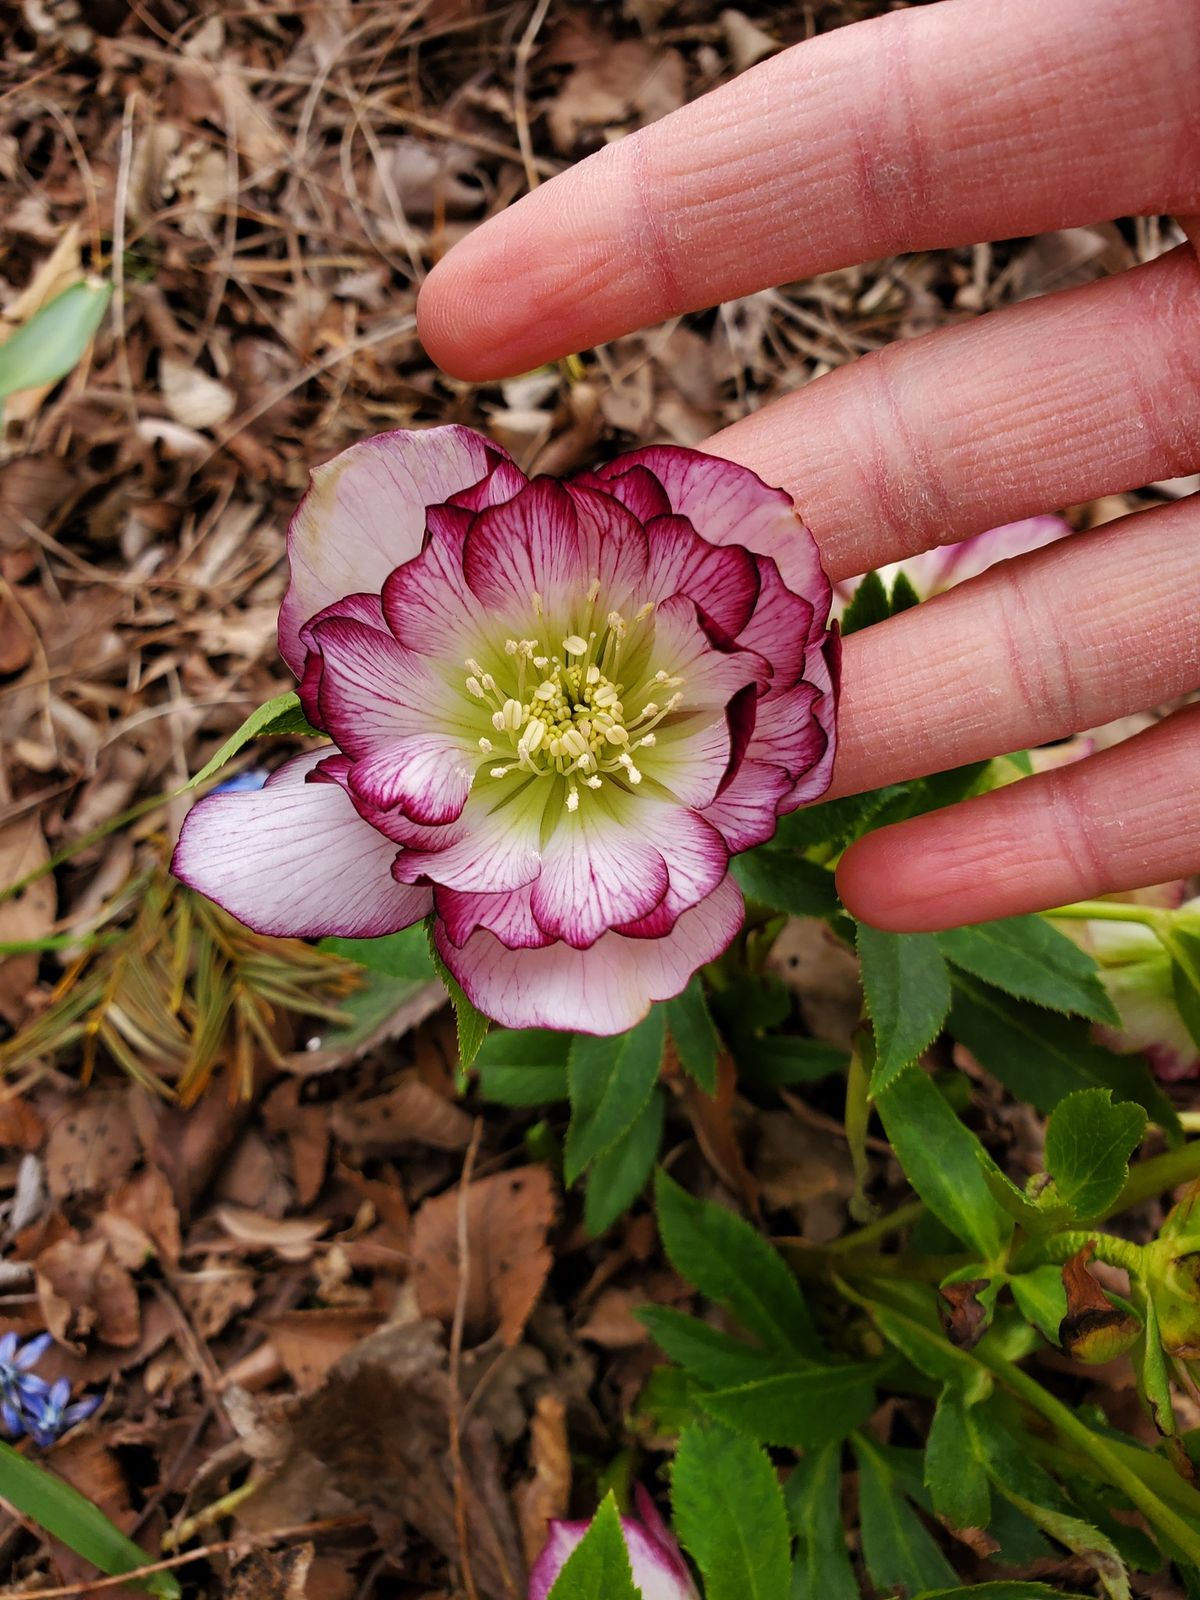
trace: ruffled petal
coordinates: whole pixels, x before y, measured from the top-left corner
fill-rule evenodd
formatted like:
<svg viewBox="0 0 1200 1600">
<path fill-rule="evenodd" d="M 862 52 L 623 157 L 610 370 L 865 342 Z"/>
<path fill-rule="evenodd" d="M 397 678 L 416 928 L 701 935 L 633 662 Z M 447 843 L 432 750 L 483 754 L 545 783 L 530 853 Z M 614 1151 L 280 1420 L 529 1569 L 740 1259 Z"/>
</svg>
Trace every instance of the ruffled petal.
<svg viewBox="0 0 1200 1600">
<path fill-rule="evenodd" d="M 801 521 L 787 493 L 767 485 L 749 469 L 699 451 L 673 446 L 652 446 L 624 456 L 599 470 L 597 476 L 606 481 L 640 465 L 648 469 L 663 487 L 675 513 L 688 518 L 699 535 L 713 544 L 739 544 L 776 561 L 789 588 L 810 600 L 822 615 L 828 614 L 832 586 L 822 569 L 815 540 Z"/>
<path fill-rule="evenodd" d="M 326 754 L 319 750 L 289 760 L 260 790 L 211 795 L 198 802 L 187 816 L 171 865 L 176 877 L 218 903 L 257 933 L 282 937 L 374 937 L 394 932 L 421 919 L 431 907 L 429 891 L 397 884 L 390 871 L 397 847 L 363 821 L 336 783 L 304 781 Z"/>
<path fill-rule="evenodd" d="M 350 594 L 333 603 L 307 622 L 300 630 L 300 642 L 306 652 L 304 664 L 298 685 L 298 694 L 304 714 L 312 726 L 324 729 L 319 704 L 320 687 L 323 673 L 323 665 L 320 651 L 314 648 L 312 629 L 318 623 L 336 618 L 356 621 L 380 631 L 386 631 L 380 594 Z"/>
<path fill-rule="evenodd" d="M 397 640 L 408 648 L 435 658 L 463 661 L 473 650 L 480 631 L 479 604 L 468 588 L 463 572 L 463 546 L 475 514 L 462 508 L 442 506 L 429 509 L 426 540 L 421 553 L 389 575 L 382 588 L 382 607 L 387 623 Z"/>
<path fill-rule="evenodd" d="M 671 502 L 662 486 L 646 467 L 635 466 L 627 470 L 618 470 L 604 477 L 592 472 L 579 473 L 570 480 L 572 485 L 599 489 L 613 496 L 644 524 L 655 517 L 672 514 Z M 622 457 L 612 464 L 614 468 L 620 469 L 628 457 Z"/>
<path fill-rule="evenodd" d="M 650 653 L 650 673 L 661 671 L 669 677 L 682 678 L 680 715 L 687 716 L 703 710 L 723 710 L 734 696 L 749 683 L 765 691 L 770 682 L 770 666 L 758 653 L 738 647 L 727 650 L 716 648 L 698 618 L 695 602 L 679 594 L 661 603 L 656 609 L 654 638 Z M 664 699 L 673 692 L 668 684 L 660 692 Z"/>
<path fill-rule="evenodd" d="M 401 852 L 392 868 L 401 882 L 412 883 L 425 879 L 436 885 L 478 894 L 505 893 L 533 882 L 541 867 L 541 827 L 548 786 L 517 773 L 506 779 L 491 780 L 484 788 L 474 790 L 458 820 L 446 827 L 426 834 L 427 844 L 416 843 Z"/>
<path fill-rule="evenodd" d="M 624 804 L 627 820 L 618 819 L 588 790 L 576 813 L 563 813 L 542 852 L 542 869 L 531 891 L 531 908 L 538 923 L 548 934 L 582 950 L 591 946 L 613 926 L 643 917 L 663 900 L 669 883 L 667 866 L 660 851 L 647 841 L 643 822 L 652 805 L 639 797 Z"/>
<path fill-rule="evenodd" d="M 641 598 L 660 602 L 677 593 L 691 599 L 727 640 L 736 639 L 754 614 L 760 588 L 758 565 L 753 555 L 742 545 L 716 546 L 700 538 L 688 520 L 675 515 L 653 518 L 646 527 L 650 559 Z"/>
<path fill-rule="evenodd" d="M 708 819 L 684 808 L 660 803 L 646 798 L 639 799 L 637 823 L 639 835 L 660 851 L 667 865 L 669 880 L 667 892 L 657 906 L 640 918 L 616 927 L 616 931 L 632 938 L 657 939 L 669 933 L 681 915 L 707 898 L 719 886 L 727 871 L 730 853 L 720 832 Z"/>
<path fill-rule="evenodd" d="M 437 826 L 454 820 L 464 807 L 480 757 L 474 727 L 464 698 L 431 672 L 425 659 L 398 643 L 390 632 L 340 617 L 314 624 L 306 630 L 324 663 L 318 699 L 322 720 L 354 764 L 348 777 L 351 789 L 378 808 L 401 807 L 412 820 Z"/>
<path fill-rule="evenodd" d="M 477 483 L 449 497 L 448 505 L 477 512 L 490 506 L 497 505 L 511 498 L 527 485 L 529 481 L 525 474 L 511 460 L 503 460 L 498 462 L 491 472 Z"/>
<path fill-rule="evenodd" d="M 819 649 L 826 635 L 826 616 L 818 615 L 809 601 L 791 592 L 784 584 L 775 562 L 765 558 L 758 558 L 760 590 L 755 612 L 737 636 L 737 643 L 760 654 L 771 663 L 773 684 L 779 688 L 791 687 L 804 675 L 810 654 Z"/>
<path fill-rule="evenodd" d="M 280 610 L 279 645 L 284 659 L 298 676 L 305 662 L 299 634 L 304 623 L 344 595 L 380 589 L 390 572 L 419 553 L 426 524 L 426 509 L 477 482 L 507 456 L 479 434 L 457 425 L 417 431 L 396 431 L 357 443 L 312 472 L 310 486 L 291 521 L 288 532 L 290 583 Z"/>
<path fill-rule="evenodd" d="M 439 887 L 434 888 L 434 908 L 450 940 L 460 948 L 480 928 L 488 930 L 510 949 L 540 948 L 553 942 L 553 938 L 540 927 L 531 909 L 531 885 L 501 894 L 477 894 Z"/>
<path fill-rule="evenodd" d="M 572 489 L 549 478 L 538 478 L 508 502 L 481 512 L 470 527 L 462 554 L 465 578 L 479 605 L 516 625 L 529 626 L 537 604 L 553 626 L 573 625 L 590 587 L 599 579 L 601 596 L 631 593 L 645 572 L 646 536 L 639 522 L 610 496 L 586 489 Z M 548 650 L 558 649 L 558 639 L 542 639 Z"/>
<path fill-rule="evenodd" d="M 786 807 L 786 799 L 793 787 L 793 782 L 782 768 L 762 761 L 747 759 L 742 762 L 733 778 L 712 803 L 704 808 L 703 815 L 722 835 L 730 852 L 736 854 L 767 841 L 774 835 L 779 816 Z"/>
<path fill-rule="evenodd" d="M 585 951 L 560 942 L 539 950 L 508 950 L 491 932 L 478 931 L 458 950 L 439 927 L 434 933 L 442 959 L 478 1009 L 504 1026 L 516 1028 L 535 1027 L 609 1035 L 625 1031 L 643 1018 L 653 1001 L 672 998 L 683 990 L 693 972 L 722 953 L 741 927 L 744 907 L 737 886 L 727 876 L 709 898 L 682 914 L 671 933 L 662 939 L 637 940 L 610 931 Z"/>
</svg>

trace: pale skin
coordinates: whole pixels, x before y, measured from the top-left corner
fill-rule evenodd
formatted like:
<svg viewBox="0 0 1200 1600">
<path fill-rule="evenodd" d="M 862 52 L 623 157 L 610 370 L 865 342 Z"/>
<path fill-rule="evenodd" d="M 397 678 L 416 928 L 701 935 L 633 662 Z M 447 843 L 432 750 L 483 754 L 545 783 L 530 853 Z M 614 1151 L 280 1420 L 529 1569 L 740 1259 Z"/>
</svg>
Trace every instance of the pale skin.
<svg viewBox="0 0 1200 1600">
<path fill-rule="evenodd" d="M 473 233 L 430 273 L 419 302 L 421 336 L 436 362 L 474 381 L 513 374 L 670 316 L 823 271 L 900 252 L 1007 238 L 1134 214 L 1174 214 L 1191 242 L 1121 276 L 1021 304 L 853 362 L 717 434 L 705 444 L 791 492 L 835 579 L 1007 522 L 1200 470 L 1200 0 L 942 0 L 825 34 L 762 63 L 734 81 L 555 178 Z M 1175 699 L 1200 687 L 1200 496 L 1191 495 L 1004 564 L 959 589 L 846 640 L 839 748 L 831 794 L 842 795 L 1049 741 Z M 1200 867 L 1200 705 L 1174 712 L 1146 733 L 1085 760 L 868 836 L 842 858 L 838 883 L 850 911 L 886 929 L 923 930 L 1038 910 L 1186 875 Z"/>
</svg>

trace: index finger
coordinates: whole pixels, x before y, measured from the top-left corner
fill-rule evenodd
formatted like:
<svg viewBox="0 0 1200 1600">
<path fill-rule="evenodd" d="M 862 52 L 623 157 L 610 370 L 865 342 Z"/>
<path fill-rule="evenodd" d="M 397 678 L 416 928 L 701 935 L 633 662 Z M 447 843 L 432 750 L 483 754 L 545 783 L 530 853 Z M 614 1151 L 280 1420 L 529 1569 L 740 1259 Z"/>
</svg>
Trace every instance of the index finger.
<svg viewBox="0 0 1200 1600">
<path fill-rule="evenodd" d="M 658 320 L 782 282 L 889 254 L 1026 234 L 1142 211 L 1200 211 L 1200 103 L 1189 89 L 1200 77 L 1200 18 L 1193 0 L 942 0 L 833 31 L 791 48 L 663 120 L 604 149 L 546 184 L 468 236 L 428 276 L 417 307 L 421 336 L 434 361 L 461 377 L 480 380 L 522 370 Z"/>
</svg>

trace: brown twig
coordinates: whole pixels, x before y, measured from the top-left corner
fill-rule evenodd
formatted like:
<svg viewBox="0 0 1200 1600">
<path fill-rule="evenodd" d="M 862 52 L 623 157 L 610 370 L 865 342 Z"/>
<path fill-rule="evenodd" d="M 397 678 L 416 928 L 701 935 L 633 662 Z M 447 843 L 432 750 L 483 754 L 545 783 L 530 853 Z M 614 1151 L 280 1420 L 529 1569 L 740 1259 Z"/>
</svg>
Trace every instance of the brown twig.
<svg viewBox="0 0 1200 1600">
<path fill-rule="evenodd" d="M 483 1132 L 482 1119 L 477 1117 L 465 1157 L 459 1191 L 457 1211 L 458 1284 L 449 1344 L 450 1432 L 450 1451 L 453 1474 L 455 1522 L 459 1545 L 461 1576 L 468 1600 L 480 1600 L 470 1562 L 464 1474 L 461 1447 L 461 1418 L 460 1367 L 469 1285 L 469 1187 Z"/>
<path fill-rule="evenodd" d="M 515 52 L 513 85 L 514 95 L 514 118 L 522 160 L 529 190 L 538 186 L 539 172 L 533 149 L 528 117 L 527 94 L 528 66 L 536 40 L 549 8 L 550 0 L 538 0 Z"/>
</svg>

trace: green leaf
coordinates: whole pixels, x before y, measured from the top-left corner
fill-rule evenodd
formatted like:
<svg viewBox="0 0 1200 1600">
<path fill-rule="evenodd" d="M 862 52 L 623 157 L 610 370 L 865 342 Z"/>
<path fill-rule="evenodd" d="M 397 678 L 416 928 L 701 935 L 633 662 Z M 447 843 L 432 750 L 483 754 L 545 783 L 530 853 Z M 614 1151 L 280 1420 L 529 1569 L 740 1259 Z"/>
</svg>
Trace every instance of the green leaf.
<svg viewBox="0 0 1200 1600">
<path fill-rule="evenodd" d="M 909 1304 L 902 1310 L 879 1299 L 867 1299 L 851 1291 L 847 1295 L 867 1310 L 881 1333 L 917 1370 L 938 1384 L 954 1386 L 963 1396 L 965 1404 L 969 1407 L 986 1398 L 992 1391 L 992 1376 L 972 1356 L 951 1343 L 937 1321 L 931 1292 L 919 1285 L 906 1285 L 902 1292 Z M 897 1292 L 880 1286 L 876 1295 Z"/>
<path fill-rule="evenodd" d="M 955 1573 L 909 1503 L 901 1493 L 882 1453 L 861 1435 L 854 1439 L 854 1450 L 859 1468 L 859 1498 L 863 1557 L 872 1582 L 882 1591 L 901 1586 L 911 1592 L 954 1583 Z"/>
<path fill-rule="evenodd" d="M 781 1258 L 749 1224 L 717 1204 L 695 1199 L 660 1170 L 656 1176 L 656 1204 L 660 1234 L 668 1259 L 682 1277 L 704 1295 L 729 1309 L 741 1325 L 775 1352 L 814 1356 L 822 1354 L 800 1286 Z"/>
<path fill-rule="evenodd" d="M 717 1087 L 717 1068 L 720 1040 L 707 1003 L 702 982 L 696 973 L 681 995 L 666 1003 L 667 1026 L 681 1065 L 707 1094 L 714 1095 Z"/>
<path fill-rule="evenodd" d="M 672 1469 L 672 1499 L 676 1531 L 703 1574 L 706 1600 L 784 1600 L 790 1573 L 790 1542 L 783 1498 L 775 1470 L 765 1453 L 747 1438 L 712 1425 L 694 1425 L 684 1430 Z"/>
<path fill-rule="evenodd" d="M 736 856 L 731 865 L 732 874 L 748 899 L 790 915 L 830 918 L 840 910 L 833 872 L 786 848 L 770 843 Z"/>
<path fill-rule="evenodd" d="M 863 577 L 846 609 L 842 620 L 841 631 L 844 636 L 887 619 L 891 613 L 891 607 L 884 582 L 877 571 L 872 570 Z"/>
<path fill-rule="evenodd" d="M 998 1483 L 1000 1490 L 1013 1505 L 1050 1536 L 1093 1566 L 1107 1595 L 1113 1600 L 1130 1600 L 1129 1576 L 1124 1562 L 1111 1540 L 1097 1528 L 1078 1517 L 1040 1506 Z"/>
<path fill-rule="evenodd" d="M 1162 1339 L 1157 1309 L 1152 1296 L 1147 1296 L 1144 1303 L 1145 1328 L 1135 1355 L 1139 1387 L 1150 1410 L 1156 1428 L 1164 1437 L 1176 1434 L 1177 1428 L 1170 1379 Z"/>
<path fill-rule="evenodd" d="M 660 1071 L 665 1039 L 664 1008 L 655 1005 L 644 1020 L 624 1034 L 605 1037 L 575 1035 L 568 1059 L 568 1079 L 572 1114 L 565 1147 L 564 1175 L 568 1184 L 573 1184 L 595 1158 L 618 1141 L 636 1122 L 649 1100 Z"/>
<path fill-rule="evenodd" d="M 954 975 L 954 995 L 949 1025 L 951 1033 L 1018 1098 L 1030 1101 L 1042 1113 L 1049 1114 L 1064 1096 L 1082 1088 L 1108 1087 L 1123 1099 L 1140 1103 L 1160 1126 L 1177 1135 L 1178 1121 L 1172 1106 L 1154 1082 L 1143 1056 L 1116 1054 L 1093 1042 L 1087 1020 L 1067 1017 L 1012 997 L 957 970 Z"/>
<path fill-rule="evenodd" d="M 1067 1300 L 1059 1265 L 1048 1264 L 1010 1278 L 1009 1284 L 1020 1313 L 1054 1346 L 1058 1346 L 1060 1325 L 1067 1314 Z"/>
<path fill-rule="evenodd" d="M 634 1583 L 628 1550 L 621 1527 L 619 1513 L 611 1490 L 600 1506 L 583 1538 L 564 1564 L 549 1593 L 548 1600 L 640 1600 L 641 1591 Z"/>
<path fill-rule="evenodd" d="M 1129 1159 L 1144 1137 L 1147 1120 L 1143 1107 L 1127 1102 L 1113 1104 L 1111 1090 L 1095 1088 L 1075 1092 L 1062 1099 L 1049 1119 L 1045 1142 L 1045 1163 L 1059 1197 L 1077 1221 L 1088 1222 L 1106 1213 L 1117 1199 L 1129 1175 Z"/>
<path fill-rule="evenodd" d="M 311 727 L 304 715 L 296 692 L 290 690 L 273 697 L 255 710 L 191 779 L 185 787 L 188 791 L 205 783 L 224 767 L 251 739 L 271 735 L 294 734 L 319 736 L 320 731 Z"/>
<path fill-rule="evenodd" d="M 1024 916 L 950 930 L 935 936 L 940 950 L 949 962 L 1011 995 L 1057 1011 L 1084 1016 L 1096 1021 L 1119 1025 L 1119 1016 L 1100 980 L 1094 959 L 1040 916 Z"/>
<path fill-rule="evenodd" d="M 915 1600 L 974 1600 L 978 1596 L 984 1600 L 1048 1600 L 1088 1600 L 1087 1596 L 1034 1582 L 1001 1580 L 963 1587 L 923 1592 Z"/>
<path fill-rule="evenodd" d="M 99 1508 L 62 1479 L 38 1463 L 28 1460 L 7 1444 L 0 1441 L 0 1497 L 108 1576 L 123 1573 L 152 1564 L 155 1558 L 120 1532 Z M 163 1572 L 129 1582 L 129 1586 L 174 1600 L 182 1591 L 173 1573 Z"/>
<path fill-rule="evenodd" d="M 595 1158 L 588 1171 L 584 1213 L 585 1230 L 593 1237 L 598 1237 L 632 1204 L 649 1180 L 660 1147 L 666 1107 L 666 1095 L 656 1087 L 636 1120 L 615 1143 Z"/>
<path fill-rule="evenodd" d="M 686 1369 L 689 1375 L 707 1386 L 719 1388 L 740 1385 L 777 1371 L 788 1358 L 748 1344 L 720 1331 L 701 1319 L 669 1307 L 646 1304 L 633 1312 L 666 1355 Z"/>
<path fill-rule="evenodd" d="M 321 939 L 318 948 L 357 963 L 375 973 L 408 981 L 431 981 L 438 975 L 430 953 L 427 935 L 422 924 L 418 923 L 397 933 L 374 938 L 358 939 L 333 936 Z"/>
<path fill-rule="evenodd" d="M 717 1420 L 765 1444 L 810 1449 L 841 1440 L 867 1420 L 875 1406 L 875 1385 L 872 1370 L 862 1365 L 828 1366 L 804 1363 L 788 1371 L 719 1390 L 698 1393 L 697 1402 Z"/>
<path fill-rule="evenodd" d="M 932 1081 L 922 1070 L 901 1075 L 877 1100 L 877 1107 L 888 1137 L 912 1187 L 931 1210 L 951 1231 L 988 1261 L 995 1260 L 1012 1231 L 1012 1223 L 994 1199 L 985 1180 L 977 1152 L 984 1150 L 975 1135 L 965 1128 Z"/>
<path fill-rule="evenodd" d="M 871 1081 L 871 1093 L 877 1096 L 903 1072 L 940 1033 L 950 1007 L 949 973 L 933 934 L 891 934 L 859 923 L 857 939 L 867 1011 L 873 1025 L 876 1044 L 876 1062 Z"/>
<path fill-rule="evenodd" d="M 936 1407 L 925 1450 L 924 1483 L 929 1488 L 936 1513 L 956 1529 L 986 1529 L 990 1520 L 991 1500 L 986 1469 L 974 1449 L 965 1418 L 966 1407 L 961 1389 L 955 1385 L 946 1385 Z"/>
<path fill-rule="evenodd" d="M 432 917 L 426 924 L 429 951 L 436 970 L 447 990 L 454 1009 L 459 1057 L 458 1081 L 460 1092 L 465 1090 L 469 1073 L 476 1059 L 490 1025 L 489 1019 L 476 1009 L 443 961 L 434 942 Z"/>
<path fill-rule="evenodd" d="M 768 1034 L 760 1039 L 750 1039 L 741 1043 L 737 1053 L 738 1066 L 755 1082 L 766 1087 L 777 1087 L 816 1082 L 836 1073 L 845 1071 L 849 1063 L 849 1055 L 845 1050 L 821 1040 L 791 1035 Z"/>
<path fill-rule="evenodd" d="M 1173 994 L 1182 1019 L 1195 1044 L 1200 1045 L 1200 934 L 1176 921 L 1159 926 L 1157 931 L 1160 940 L 1170 954 Z"/>
<path fill-rule="evenodd" d="M 543 1030 L 517 1030 L 495 1029 L 485 1038 L 474 1062 L 480 1076 L 480 1090 L 484 1098 L 507 1106 L 522 1107 L 541 1106 L 568 1099 L 567 1062 L 572 1035 Z"/>
<path fill-rule="evenodd" d="M 42 306 L 0 348 L 0 403 L 14 392 L 51 385 L 69 373 L 82 359 L 101 322 L 112 295 L 112 284 L 89 280 L 73 284 Z"/>
<path fill-rule="evenodd" d="M 791 1526 L 797 1537 L 790 1600 L 860 1600 L 860 1593 L 848 1555 L 841 1511 L 841 1447 L 836 1443 L 801 1457 L 786 1482 L 784 1495 Z"/>
</svg>

